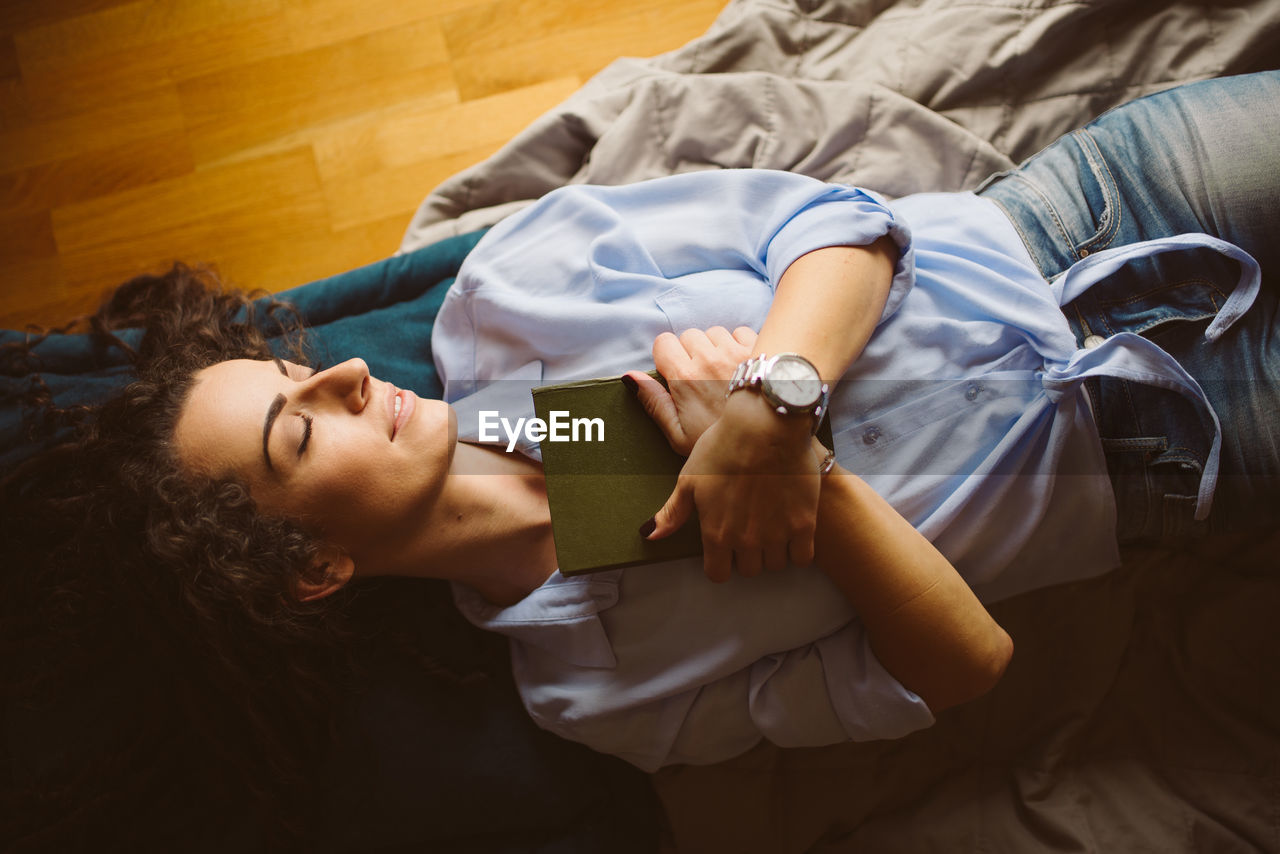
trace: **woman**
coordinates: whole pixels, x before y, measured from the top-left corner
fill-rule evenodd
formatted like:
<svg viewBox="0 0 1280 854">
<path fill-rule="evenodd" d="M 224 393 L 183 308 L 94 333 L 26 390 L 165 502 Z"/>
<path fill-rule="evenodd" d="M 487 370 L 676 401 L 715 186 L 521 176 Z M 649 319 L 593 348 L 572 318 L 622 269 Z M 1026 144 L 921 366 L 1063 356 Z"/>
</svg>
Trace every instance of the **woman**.
<svg viewBox="0 0 1280 854">
<path fill-rule="evenodd" d="M 1274 267 L 1264 212 L 1274 212 L 1276 74 L 1188 86 L 1123 107 L 974 195 L 918 196 L 887 205 L 866 193 L 772 173 L 705 173 L 621 189 L 582 188 L 558 192 L 493 230 L 469 261 L 438 320 L 435 353 L 454 410 L 375 381 L 357 360 L 315 374 L 298 362 L 216 361 L 171 393 L 180 406 L 153 435 L 180 482 L 240 484 L 233 501 L 301 539 L 253 604 L 266 616 L 286 589 L 307 609 L 361 575 L 412 573 L 455 580 L 459 607 L 471 621 L 511 636 L 517 680 L 538 723 L 645 767 L 728 758 L 764 736 L 785 745 L 897 736 L 931 723 L 935 711 L 983 692 L 999 677 L 1011 646 L 968 585 L 988 599 L 1105 570 L 1116 564 L 1116 543 L 1217 524 L 1258 522 L 1244 513 L 1273 510 L 1277 452 L 1263 419 L 1238 413 L 1276 403 L 1275 389 L 1212 381 L 1225 359 L 1270 366 L 1275 288 L 1258 289 L 1256 266 Z M 668 377 L 719 380 L 713 393 L 678 382 L 669 401 L 639 373 L 628 374 L 674 444 L 691 453 L 676 494 L 643 530 L 660 538 L 699 509 L 709 577 L 754 576 L 712 586 L 687 562 L 566 580 L 557 574 L 535 449 L 517 455 L 472 444 L 481 408 L 517 416 L 531 383 L 644 369 L 648 352 Z M 749 387 L 718 400 L 732 368 L 756 353 L 800 352 L 831 383 L 838 467 L 823 479 L 809 415 L 779 416 Z M 1232 245 L 1209 240 L 1145 243 L 1150 239 L 1208 230 Z M 1154 282 L 1193 283 L 1172 300 L 1148 296 Z M 1133 137 L 1170 150 L 1133 159 L 1124 148 Z M 1149 383 L 1167 394 L 1134 406 Z M 743 490 L 741 474 L 770 471 Z M 1238 428 L 1221 442 L 1216 420 Z M 1148 331 L 1161 348 L 1125 330 Z M 1152 432 L 1148 416 L 1170 420 Z M 203 596 L 198 577 L 184 591 Z M 1111 265 L 1135 256 L 1118 276 Z"/>
<path fill-rule="evenodd" d="M 982 693 L 998 679 L 1012 649 L 963 580 L 988 600 L 1038 586 L 1095 574 L 1118 564 L 1117 544 L 1272 510 L 1275 440 L 1232 430 L 1224 453 L 1218 424 L 1274 392 L 1218 382 L 1225 360 L 1252 361 L 1268 340 L 1275 293 L 1249 312 L 1260 287 L 1257 263 L 1236 243 L 1269 262 L 1257 211 L 1275 206 L 1264 181 L 1277 147 L 1255 110 L 1276 105 L 1276 74 L 1193 86 L 1127 105 L 974 195 L 916 196 L 887 205 L 863 192 L 781 173 L 699 172 L 622 188 L 564 188 L 496 227 L 470 256 L 438 317 L 434 353 L 452 408 L 379 383 L 356 361 L 316 375 L 260 362 L 218 364 L 200 373 L 174 435 L 180 459 L 205 475 L 242 477 L 265 512 L 302 521 L 326 540 L 325 574 L 298 584 L 300 598 L 318 598 L 360 575 L 418 574 L 458 581 L 458 604 L 472 622 L 512 636 L 516 676 L 529 711 L 542 726 L 650 769 L 672 762 L 711 762 L 738 754 L 764 735 L 784 746 L 899 736 L 932 722 L 934 712 Z M 476 444 L 482 410 L 514 421 L 530 413 L 529 385 L 626 371 L 675 446 L 690 454 L 675 495 L 642 532 L 660 538 L 700 511 L 706 576 L 725 581 L 732 567 L 749 579 L 716 590 L 683 562 L 574 580 L 558 576 L 534 447 L 517 454 Z M 782 416 L 752 388 L 721 397 L 734 367 L 756 353 L 800 352 L 831 385 L 838 474 L 821 481 L 822 450 L 811 443 L 813 412 Z M 1127 162 L 1127 140 L 1165 141 L 1160 123 L 1176 107 L 1195 151 Z M 1157 435 L 1126 433 L 1124 409 L 1107 402 L 1118 379 L 1128 400 L 1159 390 L 1138 413 L 1176 418 Z M 1114 497 L 1108 471 L 1129 491 L 1121 466 L 1131 448 L 1141 448 L 1157 493 Z M 676 381 L 671 401 L 640 372 L 650 347 L 658 369 Z M 1159 325 L 1162 348 L 1124 329 Z M 1186 186 L 1231 189 L 1183 202 Z M 783 577 L 754 577 L 791 559 Z M 1091 401 L 1084 381 L 1106 377 Z"/>
</svg>

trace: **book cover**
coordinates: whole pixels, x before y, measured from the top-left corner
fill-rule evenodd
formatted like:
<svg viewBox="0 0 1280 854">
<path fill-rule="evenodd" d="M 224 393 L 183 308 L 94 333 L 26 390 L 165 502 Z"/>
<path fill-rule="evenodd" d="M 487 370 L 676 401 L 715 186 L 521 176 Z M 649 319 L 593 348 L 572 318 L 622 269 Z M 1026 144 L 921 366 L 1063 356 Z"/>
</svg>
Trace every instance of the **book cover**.
<svg viewBox="0 0 1280 854">
<path fill-rule="evenodd" d="M 534 388 L 532 392 L 536 416 L 548 426 L 548 434 L 540 443 L 555 544 L 561 573 L 566 576 L 699 555 L 703 552 L 696 512 L 676 534 L 653 543 L 640 537 L 638 528 L 661 508 L 673 490 L 685 459 L 671 449 L 664 435 L 618 376 Z M 830 427 L 825 421 L 818 435 L 830 448 Z"/>
<path fill-rule="evenodd" d="M 696 513 L 677 534 L 652 543 L 639 536 L 639 527 L 659 510 L 672 492 L 685 459 L 671 449 L 662 432 L 618 376 L 536 388 L 532 390 L 536 415 L 552 429 L 540 444 L 560 573 L 566 576 L 701 554 L 702 548 Z"/>
</svg>

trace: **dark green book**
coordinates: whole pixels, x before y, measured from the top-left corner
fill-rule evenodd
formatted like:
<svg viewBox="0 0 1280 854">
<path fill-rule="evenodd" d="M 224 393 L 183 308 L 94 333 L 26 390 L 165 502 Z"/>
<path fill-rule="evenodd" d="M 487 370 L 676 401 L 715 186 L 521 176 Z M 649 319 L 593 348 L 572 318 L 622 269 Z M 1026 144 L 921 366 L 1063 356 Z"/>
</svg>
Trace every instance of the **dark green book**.
<svg viewBox="0 0 1280 854">
<path fill-rule="evenodd" d="M 551 428 L 558 422 L 559 429 L 540 442 L 559 570 L 566 576 L 698 555 L 703 551 L 696 512 L 677 533 L 659 541 L 647 541 L 639 535 L 639 527 L 661 508 L 674 488 L 685 459 L 672 450 L 661 430 L 617 376 L 535 388 L 532 392 L 536 415 Z M 824 421 L 818 436 L 830 448 L 830 426 Z"/>
<path fill-rule="evenodd" d="M 553 413 L 566 413 L 557 419 L 569 441 L 552 441 L 552 433 L 540 443 L 559 569 L 565 576 L 696 555 L 703 551 L 696 515 L 678 533 L 654 543 L 640 537 L 638 528 L 661 508 L 673 490 L 685 459 L 673 451 L 659 428 L 618 376 L 536 388 L 532 391 L 536 416 L 554 427 Z M 579 431 L 575 441 L 572 432 L 575 420 Z"/>
</svg>

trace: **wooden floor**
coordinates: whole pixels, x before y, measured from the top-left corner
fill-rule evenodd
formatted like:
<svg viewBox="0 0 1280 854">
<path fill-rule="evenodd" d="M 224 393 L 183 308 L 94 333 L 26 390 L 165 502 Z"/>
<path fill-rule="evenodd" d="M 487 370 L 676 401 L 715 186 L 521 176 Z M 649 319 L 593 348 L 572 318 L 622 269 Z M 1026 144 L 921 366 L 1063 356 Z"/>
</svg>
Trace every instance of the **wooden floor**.
<svg viewBox="0 0 1280 854">
<path fill-rule="evenodd" d="M 480 160 L 618 56 L 647 56 L 673 49 L 705 31 L 726 0 L 0 0 L 0 328 L 59 321 L 95 306 L 103 291 L 137 273 L 166 268 L 174 259 L 212 263 L 235 285 L 279 290 L 392 254 L 417 203 L 442 179 Z"/>
</svg>

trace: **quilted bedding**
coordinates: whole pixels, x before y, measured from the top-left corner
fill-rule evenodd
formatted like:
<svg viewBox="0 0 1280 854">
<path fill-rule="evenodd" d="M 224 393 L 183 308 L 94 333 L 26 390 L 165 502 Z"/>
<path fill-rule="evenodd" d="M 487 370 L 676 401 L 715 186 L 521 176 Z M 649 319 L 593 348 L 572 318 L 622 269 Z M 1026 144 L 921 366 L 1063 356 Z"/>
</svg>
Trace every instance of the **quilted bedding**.
<svg viewBox="0 0 1280 854">
<path fill-rule="evenodd" d="M 1023 595 L 993 608 L 1018 645 L 1014 662 L 999 688 L 979 702 L 946 712 L 935 727 L 899 741 L 786 751 L 767 744 L 720 766 L 666 768 L 653 778 L 666 810 L 666 849 L 681 852 L 1106 851 L 1123 852 L 1280 851 L 1280 640 L 1273 615 L 1280 609 L 1280 535 L 1209 541 L 1196 550 L 1133 552 L 1122 569 L 1098 579 Z M 1271 0 L 1216 3 L 1067 0 L 734 0 L 706 35 L 663 57 L 616 62 L 486 161 L 448 180 L 428 195 L 404 236 L 405 251 L 494 222 L 557 186 L 575 182 L 621 183 L 689 170 L 748 166 L 786 169 L 899 195 L 920 191 L 969 189 L 1114 105 L 1182 82 L 1276 67 L 1280 59 L 1280 2 Z"/>
</svg>

